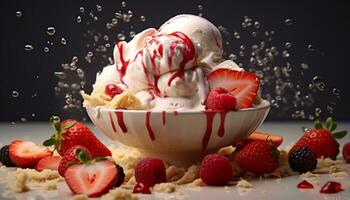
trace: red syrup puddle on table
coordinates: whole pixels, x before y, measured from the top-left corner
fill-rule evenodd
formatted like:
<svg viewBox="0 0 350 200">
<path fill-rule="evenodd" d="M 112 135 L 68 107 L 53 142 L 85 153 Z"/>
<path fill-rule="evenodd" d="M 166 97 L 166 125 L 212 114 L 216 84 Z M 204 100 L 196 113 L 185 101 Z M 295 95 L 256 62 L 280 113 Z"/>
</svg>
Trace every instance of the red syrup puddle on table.
<svg viewBox="0 0 350 200">
<path fill-rule="evenodd" d="M 117 132 L 114 122 L 112 116 L 111 112 L 109 112 L 109 116 L 111 125 L 114 132 Z"/>
<path fill-rule="evenodd" d="M 297 186 L 297 188 L 304 189 L 311 189 L 315 187 L 310 183 L 304 180 L 305 181 L 300 182 Z"/>
<path fill-rule="evenodd" d="M 329 181 L 323 185 L 320 191 L 320 193 L 337 193 L 343 190 L 342 187 L 342 185 L 340 183 L 331 181 Z"/>
<path fill-rule="evenodd" d="M 166 123 L 166 111 L 162 111 L 162 121 L 163 127 Z"/>
<path fill-rule="evenodd" d="M 218 131 L 218 135 L 219 137 L 223 137 L 225 133 L 225 120 L 227 112 L 228 111 L 221 111 L 220 114 L 220 125 Z"/>
<path fill-rule="evenodd" d="M 149 111 L 147 111 L 146 114 L 146 127 L 150 138 L 153 142 L 155 139 L 154 134 L 152 129 L 150 125 L 150 116 L 151 112 Z"/>
<path fill-rule="evenodd" d="M 204 111 L 203 111 L 206 117 L 206 130 L 202 140 L 202 149 L 203 151 L 206 150 L 208 144 L 211 136 L 213 120 L 216 113 L 217 112 L 212 111 L 208 111 L 206 110 Z"/>
<path fill-rule="evenodd" d="M 123 112 L 121 111 L 117 111 L 114 113 L 116 113 L 118 124 L 121 129 L 123 132 L 124 133 L 128 132 L 127 131 L 127 127 L 125 125 L 123 117 Z"/>
</svg>

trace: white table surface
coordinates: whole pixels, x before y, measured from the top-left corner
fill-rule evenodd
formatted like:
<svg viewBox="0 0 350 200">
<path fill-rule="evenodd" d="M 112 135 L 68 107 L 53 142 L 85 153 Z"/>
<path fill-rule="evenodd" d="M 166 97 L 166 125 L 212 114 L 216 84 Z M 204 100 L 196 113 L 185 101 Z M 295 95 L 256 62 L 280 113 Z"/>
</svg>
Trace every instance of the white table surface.
<svg viewBox="0 0 350 200">
<path fill-rule="evenodd" d="M 238 187 L 232 186 L 225 190 L 224 187 L 203 187 L 194 190 L 184 187 L 179 188 L 186 195 L 180 196 L 172 194 L 158 195 L 139 195 L 140 199 L 231 199 L 244 199 L 248 200 L 253 199 L 285 199 L 287 200 L 306 199 L 342 200 L 350 200 L 350 178 L 346 179 L 332 179 L 326 174 L 321 175 L 321 185 L 329 180 L 340 182 L 345 190 L 336 194 L 323 194 L 319 193 L 320 186 L 316 186 L 316 188 L 311 190 L 300 190 L 295 187 L 302 179 L 298 176 L 283 178 L 280 183 L 273 179 L 261 179 L 257 178 L 250 181 L 253 185 L 252 189 L 244 194 L 239 192 Z M 0 123 L 0 141 L 1 145 L 6 144 L 15 139 L 28 139 L 40 143 L 45 138 L 49 137 L 52 133 L 52 127 L 47 123 L 28 123 L 18 123 L 14 126 L 9 123 Z M 302 122 L 265 122 L 258 130 L 264 132 L 274 133 L 284 136 L 284 142 L 282 147 L 296 141 L 302 134 L 301 126 L 312 127 L 312 123 Z M 63 200 L 71 198 L 71 193 L 64 182 L 59 184 L 59 190 L 46 192 L 40 191 L 31 191 L 17 195 L 15 199 L 25 200 L 48 199 Z M 94 132 L 105 144 L 114 143 L 103 135 L 91 124 L 89 125 Z M 338 123 L 338 130 L 350 130 L 350 122 Z M 347 136 L 339 141 L 342 147 L 343 143 L 350 142 L 350 133 Z M 5 184 L 0 184 L 0 194 L 5 190 Z M 0 177 L 5 177 L 7 172 L 0 171 Z M 349 174 L 350 172 L 350 165 L 346 165 Z M 1 194 L 0 199 L 12 199 L 10 198 L 5 198 Z"/>
</svg>

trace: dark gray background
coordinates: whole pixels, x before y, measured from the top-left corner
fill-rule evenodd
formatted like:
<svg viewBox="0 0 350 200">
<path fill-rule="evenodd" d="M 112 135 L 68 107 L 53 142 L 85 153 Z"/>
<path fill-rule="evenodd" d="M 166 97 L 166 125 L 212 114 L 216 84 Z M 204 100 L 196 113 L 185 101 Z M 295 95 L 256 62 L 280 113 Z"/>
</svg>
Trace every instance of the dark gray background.
<svg viewBox="0 0 350 200">
<path fill-rule="evenodd" d="M 17 121 L 24 116 L 28 121 L 47 120 L 52 114 L 59 114 L 67 116 L 82 116 L 84 111 L 76 111 L 68 114 L 62 111 L 62 99 L 55 97 L 53 89 L 58 80 L 52 74 L 59 69 L 60 64 L 71 59 L 73 55 L 86 55 L 82 34 L 86 32 L 86 26 L 76 24 L 76 18 L 79 14 L 79 7 L 84 6 L 86 10 L 95 9 L 97 3 L 103 7 L 103 14 L 98 16 L 100 22 L 93 25 L 94 30 L 105 30 L 105 21 L 110 20 L 114 12 L 120 8 L 121 1 L 44 1 L 32 0 L 30 1 L 1 1 L 1 7 L 0 18 L 2 27 L 0 33 L 1 47 L 0 56 L 1 60 L 0 97 L 0 121 Z M 349 76 L 349 18 L 349 7 L 347 3 L 310 1 L 211 1 L 190 1 L 186 0 L 172 1 L 149 1 L 126 1 L 127 5 L 137 16 L 145 15 L 147 19 L 142 25 L 135 24 L 134 30 L 137 32 L 147 27 L 158 27 L 168 19 L 177 14 L 186 13 L 198 14 L 197 4 L 201 4 L 204 8 L 204 16 L 216 25 L 223 25 L 232 31 L 238 26 L 246 15 L 262 22 L 277 32 L 283 32 L 283 38 L 276 38 L 282 42 L 286 38 L 298 44 L 313 43 L 317 49 L 315 56 L 308 57 L 308 63 L 312 64 L 312 70 L 324 79 L 328 87 L 338 87 L 342 93 L 334 115 L 339 120 L 349 120 L 350 101 Z M 90 84 L 94 81 L 95 73 L 102 68 L 101 63 L 95 62 L 85 70 Z M 280 114 L 275 110 L 267 119 L 274 120 L 286 120 L 291 119 L 288 115 Z M 284 21 L 287 17 L 293 19 L 294 24 L 292 29 L 285 30 Z M 56 30 L 55 36 L 48 36 L 45 29 L 50 26 L 54 26 Z M 54 45 L 47 54 L 43 50 L 48 40 L 53 41 Z M 122 26 L 110 31 L 111 40 L 116 41 L 117 33 Z M 327 94 L 315 99 L 321 105 L 326 104 Z M 33 44 L 35 49 L 29 52 L 24 51 L 24 45 L 28 43 Z M 303 55 L 306 46 L 300 45 L 293 50 Z M 67 40 L 67 46 L 59 45 L 59 40 L 63 35 Z M 19 98 L 12 98 L 11 93 L 14 89 L 20 92 Z M 17 10 L 21 10 L 24 15 L 18 19 L 15 15 Z M 37 97 L 32 98 L 33 93 L 37 93 Z M 298 59 L 301 57 L 295 56 L 290 59 Z M 311 75 L 306 79 L 312 79 Z M 91 89 L 88 85 L 87 90 Z"/>
</svg>

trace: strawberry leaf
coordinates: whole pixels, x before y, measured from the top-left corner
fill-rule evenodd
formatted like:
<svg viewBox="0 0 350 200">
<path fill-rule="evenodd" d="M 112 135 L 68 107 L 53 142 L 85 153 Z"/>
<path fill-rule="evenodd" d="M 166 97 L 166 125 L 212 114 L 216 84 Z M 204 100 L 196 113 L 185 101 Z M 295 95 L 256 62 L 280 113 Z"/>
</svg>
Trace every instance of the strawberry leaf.
<svg viewBox="0 0 350 200">
<path fill-rule="evenodd" d="M 317 119 L 314 123 L 315 128 L 318 129 L 322 129 L 323 128 L 321 122 L 318 120 Z"/>
<path fill-rule="evenodd" d="M 276 150 L 273 151 L 272 154 L 274 158 L 279 158 L 280 154 L 280 151 L 276 149 Z"/>
<path fill-rule="evenodd" d="M 55 144 L 55 139 L 51 138 L 46 140 L 43 142 L 44 147 L 45 146 L 51 146 Z"/>
<path fill-rule="evenodd" d="M 330 132 L 334 131 L 337 127 L 337 124 L 335 122 L 330 126 L 329 130 Z"/>
<path fill-rule="evenodd" d="M 75 125 L 76 121 L 70 121 L 72 122 L 68 122 L 64 124 L 63 124 L 62 128 L 63 126 L 63 129 L 68 129 L 73 126 Z"/>
<path fill-rule="evenodd" d="M 80 149 L 77 149 L 76 152 L 76 154 L 78 158 L 81 162 L 86 163 L 90 160 L 91 160 L 90 156 L 84 151 Z"/>
<path fill-rule="evenodd" d="M 346 137 L 347 131 L 340 131 L 332 134 L 335 138 L 340 139 L 344 137 L 345 135 Z"/>
<path fill-rule="evenodd" d="M 332 118 L 330 117 L 328 117 L 325 122 L 326 122 L 326 126 L 329 131 L 331 127 L 333 123 L 334 123 Z"/>
</svg>

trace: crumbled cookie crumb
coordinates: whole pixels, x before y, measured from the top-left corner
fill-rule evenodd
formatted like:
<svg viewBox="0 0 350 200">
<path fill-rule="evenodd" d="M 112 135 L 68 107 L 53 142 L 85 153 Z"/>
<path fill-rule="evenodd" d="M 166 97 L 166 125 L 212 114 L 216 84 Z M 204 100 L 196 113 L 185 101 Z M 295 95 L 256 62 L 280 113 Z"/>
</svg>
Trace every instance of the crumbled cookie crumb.
<svg viewBox="0 0 350 200">
<path fill-rule="evenodd" d="M 75 195 L 70 199 L 73 200 L 88 200 L 89 199 L 87 195 L 81 194 L 77 195 Z"/>
<path fill-rule="evenodd" d="M 168 182 L 171 182 L 179 180 L 182 176 L 183 177 L 186 171 L 184 168 L 177 167 L 173 165 L 172 165 L 168 167 L 167 166 L 166 173 L 166 177 Z"/>
<path fill-rule="evenodd" d="M 196 179 L 192 182 L 187 185 L 189 187 L 200 187 L 205 185 L 205 184 L 201 178 L 197 178 L 199 179 Z"/>
<path fill-rule="evenodd" d="M 118 188 L 116 189 L 110 190 L 109 193 L 106 194 L 101 197 L 101 200 L 138 200 L 139 198 L 135 195 L 131 193 L 131 192 L 124 189 Z"/>
<path fill-rule="evenodd" d="M 238 181 L 236 186 L 239 188 L 252 188 L 253 186 L 251 183 L 244 179 L 240 179 L 242 180 Z"/>
<path fill-rule="evenodd" d="M 180 178 L 180 179 L 175 182 L 177 184 L 184 184 L 193 182 L 193 181 L 199 177 L 199 173 L 200 167 L 199 165 L 192 165 L 192 167 L 191 165 L 185 173 L 184 176 Z"/>
<path fill-rule="evenodd" d="M 331 179 L 332 178 L 336 178 L 340 179 L 345 178 L 349 176 L 347 172 L 342 171 L 340 172 L 335 172 L 330 174 Z"/>
<path fill-rule="evenodd" d="M 152 192 L 165 193 L 172 193 L 176 191 L 178 186 L 173 183 L 160 183 L 155 185 L 154 185 L 152 189 L 151 188 Z"/>
<path fill-rule="evenodd" d="M 29 190 L 29 189 L 28 185 L 27 187 L 28 175 L 26 171 L 22 171 L 21 173 L 18 173 L 14 184 L 10 183 L 9 182 L 8 189 L 9 189 L 16 193 L 20 193 L 25 192 Z"/>
</svg>

